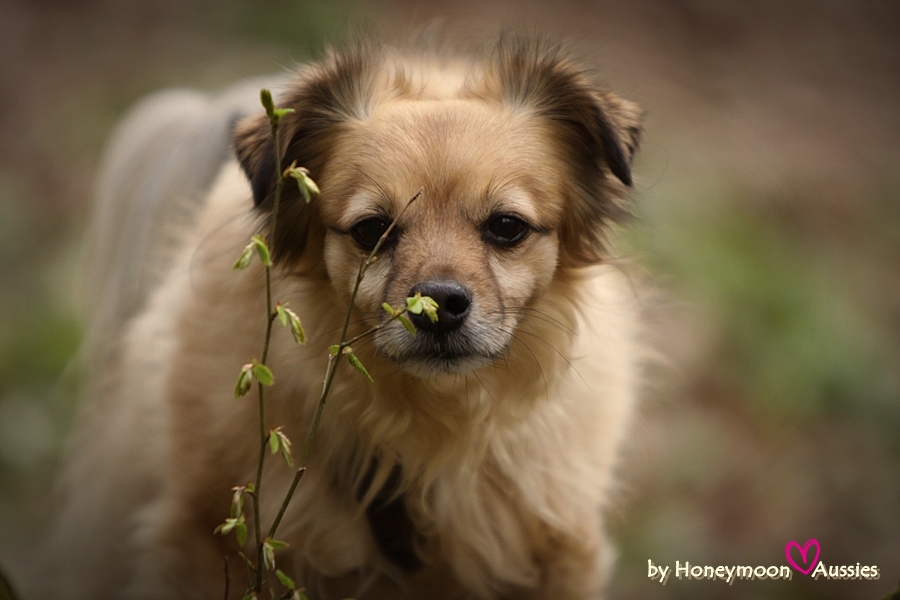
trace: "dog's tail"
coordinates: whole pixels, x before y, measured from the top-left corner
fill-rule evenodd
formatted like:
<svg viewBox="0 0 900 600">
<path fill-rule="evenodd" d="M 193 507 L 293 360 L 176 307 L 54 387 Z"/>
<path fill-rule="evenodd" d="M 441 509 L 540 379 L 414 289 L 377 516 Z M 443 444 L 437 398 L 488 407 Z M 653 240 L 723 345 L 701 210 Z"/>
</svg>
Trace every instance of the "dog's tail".
<svg viewBox="0 0 900 600">
<path fill-rule="evenodd" d="M 141 101 L 119 125 L 105 151 L 95 189 L 95 203 L 89 226 L 83 298 L 87 323 L 83 358 L 92 362 L 121 332 L 122 326 L 141 309 L 149 294 L 167 272 L 184 230 L 192 223 L 208 189 L 222 166 L 231 155 L 231 138 L 234 124 L 244 116 L 260 110 L 259 91 L 261 87 L 279 88 L 280 81 L 272 77 L 244 82 L 216 96 L 189 90 L 175 89 L 157 93 Z"/>
</svg>

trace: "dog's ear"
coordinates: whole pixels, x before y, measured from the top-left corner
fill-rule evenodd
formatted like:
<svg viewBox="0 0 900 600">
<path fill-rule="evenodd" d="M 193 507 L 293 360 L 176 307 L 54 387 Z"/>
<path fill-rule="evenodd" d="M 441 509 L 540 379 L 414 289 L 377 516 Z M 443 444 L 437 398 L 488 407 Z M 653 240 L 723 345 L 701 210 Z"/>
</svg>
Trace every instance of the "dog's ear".
<svg viewBox="0 0 900 600">
<path fill-rule="evenodd" d="M 363 119 L 368 110 L 378 53 L 372 45 L 360 43 L 329 55 L 326 60 L 298 71 L 288 91 L 276 100 L 278 108 L 291 108 L 294 112 L 286 114 L 281 121 L 279 130 L 282 164 L 276 168 L 273 137 L 268 117 L 262 112 L 241 121 L 236 125 L 234 135 L 234 150 L 239 163 L 250 181 L 255 207 L 264 214 L 269 212 L 273 204 L 276 178 L 292 162 L 309 169 L 311 177 L 318 182 L 331 155 L 335 137 L 342 125 L 353 119 Z M 310 206 L 305 202 L 296 185 L 287 184 L 283 187 L 273 251 L 276 260 L 297 258 L 306 246 L 316 211 L 316 200 Z M 323 198 L 318 201 L 326 201 L 327 186 L 321 186 Z"/>
<path fill-rule="evenodd" d="M 274 181 L 275 162 L 272 135 L 269 121 L 265 113 L 260 113 L 244 119 L 236 124 L 234 135 L 234 150 L 239 163 L 247 176 L 253 192 L 254 205 L 259 206 L 266 200 Z"/>
<path fill-rule="evenodd" d="M 603 256 L 603 232 L 607 223 L 624 220 L 630 214 L 622 199 L 625 186 L 632 186 L 631 163 L 640 143 L 642 113 L 637 106 L 595 86 L 577 64 L 566 56 L 561 47 L 530 38 L 504 36 L 498 45 L 488 73 L 488 85 L 499 89 L 505 102 L 532 110 L 536 116 L 548 120 L 563 162 L 568 170 L 569 211 L 561 231 L 564 255 L 579 263 L 600 261 Z"/>
</svg>

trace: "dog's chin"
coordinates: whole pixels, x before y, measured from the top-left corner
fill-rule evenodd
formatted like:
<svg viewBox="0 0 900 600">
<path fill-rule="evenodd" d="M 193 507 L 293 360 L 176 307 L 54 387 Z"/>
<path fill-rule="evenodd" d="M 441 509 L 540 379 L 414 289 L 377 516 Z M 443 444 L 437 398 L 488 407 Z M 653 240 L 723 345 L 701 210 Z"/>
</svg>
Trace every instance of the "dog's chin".
<svg viewBox="0 0 900 600">
<path fill-rule="evenodd" d="M 432 378 L 448 374 L 463 375 L 490 365 L 506 352 L 508 340 L 491 339 L 489 343 L 480 343 L 474 342 L 464 335 L 437 336 L 427 333 L 419 332 L 415 339 L 410 337 L 404 332 L 404 336 L 398 339 L 390 335 L 376 341 L 376 345 L 381 353 L 405 371 L 419 378 Z"/>
<path fill-rule="evenodd" d="M 419 378 L 432 378 L 447 374 L 463 375 L 491 364 L 498 357 L 478 354 L 457 355 L 441 354 L 425 355 L 418 355 L 401 358 L 392 358 L 403 370 Z"/>
</svg>

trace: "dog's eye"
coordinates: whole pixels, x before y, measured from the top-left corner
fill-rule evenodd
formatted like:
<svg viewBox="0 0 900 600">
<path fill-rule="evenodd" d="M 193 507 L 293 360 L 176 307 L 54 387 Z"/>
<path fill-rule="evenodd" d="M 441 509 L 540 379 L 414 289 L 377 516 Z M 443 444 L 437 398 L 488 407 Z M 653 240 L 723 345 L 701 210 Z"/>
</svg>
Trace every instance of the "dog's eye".
<svg viewBox="0 0 900 600">
<path fill-rule="evenodd" d="M 372 217 L 359 222 L 353 226 L 350 232 L 354 239 L 360 247 L 366 250 L 372 250 L 375 246 L 380 238 L 388 228 L 390 224 L 387 220 L 381 217 Z"/>
<path fill-rule="evenodd" d="M 529 225 L 518 217 L 507 215 L 500 215 L 492 218 L 485 223 L 485 236 L 489 241 L 498 245 L 507 246 L 515 245 L 523 239 L 529 231 Z"/>
</svg>

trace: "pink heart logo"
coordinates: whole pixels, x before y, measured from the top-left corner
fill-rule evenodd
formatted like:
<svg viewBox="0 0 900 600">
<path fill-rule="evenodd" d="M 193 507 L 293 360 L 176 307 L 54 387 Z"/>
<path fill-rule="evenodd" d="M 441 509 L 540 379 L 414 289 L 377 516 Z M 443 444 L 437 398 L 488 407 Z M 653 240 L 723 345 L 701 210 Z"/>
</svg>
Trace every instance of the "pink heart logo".
<svg viewBox="0 0 900 600">
<path fill-rule="evenodd" d="M 799 543 L 795 541 L 789 541 L 785 547 L 785 556 L 788 563 L 796 570 L 805 575 L 809 575 L 813 570 L 819 559 L 821 550 L 819 542 L 813 538 L 806 541 L 802 548 Z M 815 547 L 815 556 L 809 563 L 808 567 L 802 567 L 791 557 L 791 549 L 796 548 L 799 552 L 802 559 L 801 564 L 807 564 L 807 559 L 809 551 L 811 547 Z"/>
</svg>

